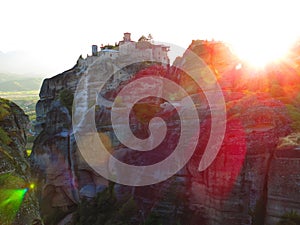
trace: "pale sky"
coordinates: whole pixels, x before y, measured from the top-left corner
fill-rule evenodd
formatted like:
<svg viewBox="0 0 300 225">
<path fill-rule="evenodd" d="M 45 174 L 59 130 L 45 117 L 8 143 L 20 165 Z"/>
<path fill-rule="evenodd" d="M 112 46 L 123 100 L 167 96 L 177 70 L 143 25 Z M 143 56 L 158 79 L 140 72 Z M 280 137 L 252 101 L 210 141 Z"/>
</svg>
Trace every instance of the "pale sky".
<svg viewBox="0 0 300 225">
<path fill-rule="evenodd" d="M 281 46 L 281 42 L 290 43 L 300 35 L 299 27 L 300 17 L 299 8 L 300 2 L 296 0 L 273 1 L 255 0 L 187 0 L 173 1 L 155 0 L 149 1 L 127 0 L 81 0 L 0 0 L 0 72 L 25 73 L 41 74 L 48 77 L 55 75 L 72 67 L 75 63 L 80 54 L 91 54 L 91 44 L 113 44 L 122 39 L 124 32 L 132 32 L 132 40 L 136 40 L 141 36 L 151 33 L 155 41 L 168 42 L 186 48 L 193 39 L 214 39 L 224 41 L 240 49 L 247 49 L 262 48 L 259 43 L 269 44 L 269 48 Z"/>
</svg>

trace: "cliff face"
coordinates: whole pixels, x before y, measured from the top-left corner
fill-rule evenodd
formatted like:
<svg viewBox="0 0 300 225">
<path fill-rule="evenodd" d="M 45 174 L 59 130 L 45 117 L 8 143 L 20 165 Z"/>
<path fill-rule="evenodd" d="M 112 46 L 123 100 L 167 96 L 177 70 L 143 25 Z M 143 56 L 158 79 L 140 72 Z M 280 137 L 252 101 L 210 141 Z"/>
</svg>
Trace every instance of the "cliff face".
<svg viewBox="0 0 300 225">
<path fill-rule="evenodd" d="M 30 169 L 28 157 L 25 149 L 26 141 L 26 133 L 25 135 L 26 128 L 29 123 L 29 119 L 19 107 L 11 101 L 0 98 L 0 202 L 1 200 L 0 209 L 0 223 L 3 224 L 29 225 L 33 223 L 33 221 L 39 219 L 39 210 L 36 196 L 35 195 L 35 190 L 29 190 L 30 183 L 35 181 L 30 174 Z"/>
<path fill-rule="evenodd" d="M 45 224 L 57 224 L 61 221 L 65 223 L 63 219 L 72 220 L 78 205 L 83 198 L 91 198 L 95 197 L 97 193 L 107 187 L 108 181 L 103 178 L 90 168 L 81 155 L 75 142 L 72 125 L 72 104 L 75 91 L 80 94 L 80 103 L 73 115 L 75 119 L 85 114 L 91 106 L 95 105 L 95 92 L 90 91 L 96 86 L 106 81 L 110 74 L 117 73 L 105 91 L 106 96 L 113 95 L 113 91 L 122 79 L 129 79 L 129 77 L 147 65 L 147 63 L 140 62 L 130 65 L 137 60 L 128 56 L 123 56 L 116 60 L 108 57 L 100 56 L 84 59 L 80 58 L 74 68 L 52 78 L 44 80 L 40 93 L 40 99 L 37 104 L 36 108 L 37 116 L 37 124 L 36 129 L 39 134 L 35 141 L 31 158 L 32 166 L 36 175 L 39 179 L 41 211 Z M 101 124 L 99 128 L 104 130 L 111 129 L 111 125 L 106 123 L 109 119 L 110 115 L 105 106 L 98 109 L 96 117 Z M 119 145 L 113 139 L 108 141 L 114 146 Z M 77 84 L 81 80 L 82 87 Z"/>
<path fill-rule="evenodd" d="M 70 90 L 74 92 L 81 73 L 81 67 L 77 66 L 65 72 L 50 79 L 44 80 L 40 93 L 40 99 L 36 105 L 37 119 L 37 123 L 36 130 L 39 134 L 34 143 L 31 159 L 33 171 L 38 179 L 39 195 L 42 216 L 45 224 L 56 224 L 65 216 L 69 213 L 73 212 L 79 200 L 78 195 L 78 190 L 75 185 L 76 179 L 73 166 L 75 162 L 75 156 L 73 151 L 74 141 L 71 134 L 71 116 L 67 106 L 63 104 L 60 94 L 63 90 Z"/>
<path fill-rule="evenodd" d="M 257 224 L 263 224 L 265 212 L 263 208 L 267 205 L 267 200 L 266 196 L 269 185 L 267 181 L 270 171 L 269 166 L 273 159 L 273 155 L 277 145 L 279 137 L 284 136 L 289 133 L 290 129 L 286 110 L 284 106 L 278 101 L 261 96 L 253 96 L 249 99 L 241 100 L 237 103 L 227 112 L 227 125 L 226 132 L 222 146 L 218 155 L 214 162 L 206 171 L 199 173 L 197 169 L 201 154 L 201 150 L 190 162 L 188 168 L 192 175 L 191 179 L 190 194 L 190 206 L 193 211 L 197 212 L 192 224 L 196 224 L 198 215 L 202 215 L 204 221 L 208 224 L 252 224 L 255 220 Z M 207 140 L 204 136 L 202 139 L 204 145 Z M 271 113 L 272 110 L 272 114 L 265 117 L 266 112 Z"/>
<path fill-rule="evenodd" d="M 193 157 L 188 166 L 191 173 L 190 206 L 197 213 L 191 224 L 196 224 L 200 217 L 207 224 L 277 224 L 283 214 L 293 211 L 299 213 L 299 187 L 297 172 L 299 161 L 297 151 L 277 148 L 279 140 L 292 132 L 297 132 L 295 123 L 298 119 L 293 114 L 299 106 L 291 96 L 281 91 L 281 88 L 299 94 L 299 66 L 288 66 L 284 64 L 271 66 L 263 71 L 255 71 L 238 61 L 229 54 L 225 55 L 219 43 L 206 43 L 194 41 L 188 49 L 197 53 L 214 72 L 218 77 L 225 99 L 227 111 L 227 122 L 226 131 L 222 147 L 217 157 L 211 166 L 205 171 L 197 174 L 197 165 L 202 154 L 201 150 Z M 291 65 L 297 65 L 295 58 L 288 58 Z M 205 142 L 207 138 L 205 135 L 209 128 L 203 132 L 205 136 L 199 139 Z M 177 58 L 177 63 L 184 63 L 185 55 L 181 60 Z M 215 52 L 214 61 L 210 56 Z M 292 107 L 293 113 L 287 109 Z"/>
<path fill-rule="evenodd" d="M 248 68 L 237 69 L 237 59 L 231 55 L 226 46 L 219 43 L 204 43 L 195 41 L 189 48 L 200 56 L 218 79 L 225 101 L 227 113 L 224 141 L 216 158 L 208 169 L 202 172 L 198 172 L 198 166 L 208 141 L 211 128 L 211 110 L 204 95 L 195 84 L 180 71 L 173 67 L 150 67 L 148 62 L 139 62 L 130 55 L 113 58 L 89 57 L 85 59 L 79 59 L 74 68 L 44 81 L 40 94 L 40 100 L 37 105 L 37 130 L 39 134 L 35 142 L 31 160 L 39 180 L 41 209 L 45 224 L 64 224 L 81 217 L 77 209 L 82 210 L 81 205 L 84 198 L 92 199 L 107 187 L 108 182 L 94 171 L 83 158 L 76 143 L 72 126 L 72 118 L 77 121 L 86 115 L 97 102 L 98 106 L 94 108 L 96 127 L 102 140 L 110 149 L 113 156 L 123 162 L 134 165 L 150 165 L 166 158 L 177 145 L 181 127 L 179 115 L 174 108 L 162 108 L 168 105 L 163 99 L 149 98 L 136 104 L 130 114 L 130 124 L 132 132 L 139 138 L 149 137 L 148 123 L 151 118 L 158 116 L 165 120 L 168 129 L 167 138 L 155 150 L 148 153 L 137 153 L 124 146 L 116 137 L 111 122 L 111 109 L 113 101 L 122 104 L 122 99 L 114 100 L 121 89 L 130 81 L 149 75 L 158 74 L 168 78 L 188 89 L 193 98 L 200 121 L 201 130 L 195 154 L 184 168 L 171 178 L 158 184 L 141 187 L 133 187 L 115 184 L 114 189 L 116 199 L 122 202 L 126 197 L 132 196 L 139 210 L 132 217 L 131 224 L 140 224 L 146 221 L 154 221 L 158 224 L 174 224 L 179 221 L 184 225 L 209 224 L 215 225 L 224 224 L 263 224 L 265 220 L 271 225 L 276 223 L 285 210 L 294 209 L 298 211 L 299 199 L 295 198 L 291 201 L 292 195 L 286 195 L 286 190 L 275 186 L 287 187 L 295 195 L 299 196 L 299 186 L 296 173 L 288 172 L 299 167 L 298 159 L 290 155 L 278 158 L 277 146 L 279 139 L 291 133 L 291 121 L 288 110 L 283 102 L 269 93 L 273 83 L 262 78 L 253 78 L 252 73 Z M 186 53 L 182 58 L 178 58 L 174 64 L 186 69 L 192 66 Z M 76 91 L 76 109 L 71 116 L 73 95 Z M 103 219 L 103 215 L 95 213 L 93 225 Z M 99 96 L 95 91 L 100 84 L 104 84 Z M 149 88 L 147 84 L 141 84 L 141 89 Z M 278 179 L 278 170 L 282 175 L 285 179 Z M 277 73 L 270 72 L 269 76 L 277 76 Z M 108 81 L 107 79 L 111 74 L 115 74 Z M 289 179 L 288 185 L 283 184 Z M 137 96 L 138 92 L 132 91 Z M 267 88 L 262 84 L 267 84 Z"/>
<path fill-rule="evenodd" d="M 300 213 L 300 198 L 299 183 L 300 175 L 299 177 L 300 161 L 300 153 L 298 147 L 293 147 L 291 146 L 286 148 L 282 149 L 276 151 L 270 165 L 270 169 L 268 175 L 268 186 L 267 219 L 267 224 L 276 224 L 280 219 L 282 215 L 282 212 L 286 213 L 295 212 Z"/>
</svg>

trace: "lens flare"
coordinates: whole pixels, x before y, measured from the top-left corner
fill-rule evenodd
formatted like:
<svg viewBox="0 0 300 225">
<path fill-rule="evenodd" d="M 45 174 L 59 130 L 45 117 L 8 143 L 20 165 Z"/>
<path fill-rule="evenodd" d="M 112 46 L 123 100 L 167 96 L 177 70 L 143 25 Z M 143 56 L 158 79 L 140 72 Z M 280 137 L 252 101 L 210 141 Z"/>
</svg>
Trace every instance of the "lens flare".
<svg viewBox="0 0 300 225">
<path fill-rule="evenodd" d="M 25 189 L 8 189 L 0 190 L 0 224 L 12 224 L 15 218 L 17 213 L 19 210 L 24 198 L 27 191 L 26 187 Z"/>
</svg>

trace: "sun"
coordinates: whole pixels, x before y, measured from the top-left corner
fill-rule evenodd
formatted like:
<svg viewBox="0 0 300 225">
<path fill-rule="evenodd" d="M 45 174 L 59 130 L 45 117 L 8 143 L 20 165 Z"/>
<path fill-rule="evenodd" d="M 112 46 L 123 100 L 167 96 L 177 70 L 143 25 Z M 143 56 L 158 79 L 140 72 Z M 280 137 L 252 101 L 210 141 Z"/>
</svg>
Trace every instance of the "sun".
<svg viewBox="0 0 300 225">
<path fill-rule="evenodd" d="M 233 53 L 237 55 L 242 62 L 251 66 L 255 68 L 263 68 L 269 64 L 278 62 L 285 59 L 293 43 L 293 40 L 279 40 L 273 37 L 267 38 L 262 38 L 258 40 L 251 38 L 231 44 Z"/>
<path fill-rule="evenodd" d="M 299 37 L 300 32 L 296 22 L 300 20 L 299 15 L 296 11 L 295 1 L 282 1 L 278 2 L 260 1 L 253 1 L 244 7 L 244 11 L 239 11 L 234 24 L 233 30 L 228 30 L 230 37 L 229 44 L 233 52 L 245 63 L 257 68 L 263 67 L 267 64 L 284 59 L 288 53 L 291 47 Z"/>
</svg>

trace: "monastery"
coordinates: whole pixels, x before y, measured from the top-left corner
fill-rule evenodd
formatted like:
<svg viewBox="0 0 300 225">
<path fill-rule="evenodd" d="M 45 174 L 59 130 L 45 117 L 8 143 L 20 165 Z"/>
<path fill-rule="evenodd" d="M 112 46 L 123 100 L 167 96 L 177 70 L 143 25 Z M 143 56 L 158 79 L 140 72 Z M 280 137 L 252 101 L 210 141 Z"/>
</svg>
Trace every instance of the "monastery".
<svg viewBox="0 0 300 225">
<path fill-rule="evenodd" d="M 95 57 L 100 56 L 105 57 L 109 57 L 115 59 L 120 56 L 125 57 L 127 56 L 132 57 L 136 57 L 141 59 L 153 61 L 160 62 L 164 64 L 169 64 L 170 62 L 168 55 L 169 47 L 164 45 L 152 43 L 151 39 L 143 36 L 136 42 L 131 40 L 131 33 L 125 32 L 123 39 L 118 44 L 112 45 L 101 46 L 100 52 L 97 45 L 92 45 L 92 56 Z"/>
</svg>

